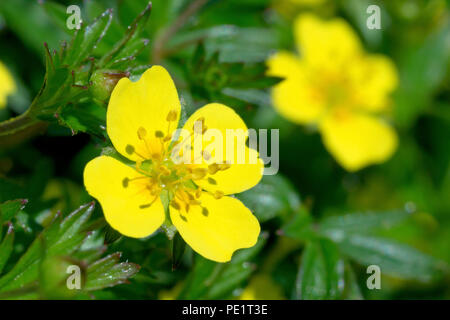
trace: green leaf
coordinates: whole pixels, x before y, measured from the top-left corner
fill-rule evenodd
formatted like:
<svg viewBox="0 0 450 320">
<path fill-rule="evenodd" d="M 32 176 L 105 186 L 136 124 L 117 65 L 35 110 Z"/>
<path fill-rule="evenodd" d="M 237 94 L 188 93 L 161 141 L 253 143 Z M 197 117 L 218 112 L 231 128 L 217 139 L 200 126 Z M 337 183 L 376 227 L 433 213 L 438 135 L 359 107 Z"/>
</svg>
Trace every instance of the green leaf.
<svg viewBox="0 0 450 320">
<path fill-rule="evenodd" d="M 291 213 L 298 210 L 300 206 L 300 197 L 292 185 L 284 178 L 279 174 L 277 175 L 268 175 L 264 176 L 258 185 L 251 189 L 242 193 L 236 195 L 257 217 L 260 222 L 263 222 L 278 216 L 282 218 L 286 218 Z"/>
<path fill-rule="evenodd" d="M 343 298 L 351 300 L 362 300 L 363 298 L 361 291 L 357 282 L 356 276 L 352 268 L 348 262 L 346 262 L 345 267 L 345 273 L 344 278 L 345 276 L 344 285 Z"/>
<path fill-rule="evenodd" d="M 344 262 L 339 253 L 338 249 L 331 241 L 325 240 L 320 240 L 308 243 L 303 254 L 296 285 L 296 298 L 306 300 L 333 299 L 339 299 L 343 291 L 344 275 Z"/>
<path fill-rule="evenodd" d="M 11 254 L 13 249 L 14 237 L 14 228 L 12 224 L 9 224 L 7 232 L 5 236 L 0 244 L 0 274 L 1 274 Z"/>
<path fill-rule="evenodd" d="M 112 18 L 112 9 L 108 9 L 103 13 L 93 22 L 89 25 L 85 27 L 82 26 L 77 32 L 75 37 L 72 42 L 71 47 L 70 53 L 65 61 L 69 65 L 75 64 L 75 65 L 81 62 L 87 58 L 100 40 L 102 39 L 108 28 L 111 22 Z"/>
<path fill-rule="evenodd" d="M 400 87 L 394 96 L 395 100 L 394 116 L 397 124 L 404 127 L 410 127 L 414 122 L 422 111 L 430 105 L 429 101 L 434 91 L 441 83 L 444 80 L 450 56 L 450 22 L 447 21 L 438 31 L 428 37 L 419 48 L 411 48 L 406 57 L 403 58 L 400 67 Z"/>
<path fill-rule="evenodd" d="M 293 217 L 286 224 L 282 226 L 281 230 L 281 234 L 301 241 L 308 239 L 310 239 L 316 235 L 315 231 L 312 228 L 312 224 L 313 220 L 310 214 L 304 206 L 298 212 L 294 213 Z"/>
<path fill-rule="evenodd" d="M 0 204 L 0 215 L 1 221 L 5 222 L 10 221 L 14 218 L 19 211 L 23 210 L 28 201 L 27 199 L 17 199 L 15 200 L 11 200 L 4 202 Z"/>
<path fill-rule="evenodd" d="M 63 31 L 70 35 L 74 33 L 74 30 L 70 30 L 67 26 L 67 21 L 68 15 L 66 11 L 67 10 L 65 6 L 59 3 L 57 3 L 50 1 L 45 1 L 41 2 L 40 3 L 50 19 Z"/>
<path fill-rule="evenodd" d="M 98 290 L 124 283 L 139 271 L 140 267 L 133 263 L 124 262 L 118 263 L 122 253 L 114 253 L 89 265 L 87 269 L 87 277 L 84 289 L 88 291 Z"/>
<path fill-rule="evenodd" d="M 335 239 L 342 253 L 348 256 L 363 265 L 378 265 L 381 269 L 381 274 L 388 274 L 400 278 L 418 280 L 424 282 L 428 282 L 442 278 L 444 272 L 448 272 L 448 267 L 445 263 L 435 259 L 409 246 L 392 241 L 393 240 L 358 234 L 348 234 L 339 239 Z"/>
<path fill-rule="evenodd" d="M 178 297 L 180 299 L 214 299 L 229 298 L 233 290 L 239 287 L 254 271 L 255 267 L 251 262 L 262 249 L 267 242 L 268 234 L 263 232 L 259 238 L 257 244 L 251 248 L 240 250 L 235 253 L 231 261 L 227 263 L 216 263 L 196 255 L 195 266 L 186 279 L 186 283 Z"/>
<path fill-rule="evenodd" d="M 144 39 L 138 39 L 138 38 L 145 26 L 150 16 L 152 7 L 152 3 L 150 1 L 145 8 L 135 19 L 130 25 L 127 29 L 126 33 L 123 37 L 111 50 L 111 51 L 103 56 L 97 64 L 102 67 L 106 67 L 114 65 L 116 62 L 128 57 L 134 57 L 148 44 L 148 40 Z"/>
<path fill-rule="evenodd" d="M 174 237 L 171 242 L 172 246 L 172 270 L 175 270 L 178 266 L 184 253 L 186 246 L 186 244 L 179 233 L 176 233 Z"/>
<path fill-rule="evenodd" d="M 319 233 L 327 236 L 332 239 L 346 233 L 355 232 L 361 233 L 364 232 L 379 229 L 389 228 L 409 218 L 411 215 L 405 211 L 398 211 L 375 212 L 355 213 L 343 215 L 330 216 L 322 220 L 319 225 Z"/>
<path fill-rule="evenodd" d="M 42 252 L 46 253 L 45 258 L 61 255 L 68 255 L 78 249 L 86 237 L 86 232 L 80 232 L 91 215 L 94 208 L 94 203 L 89 203 L 84 205 L 69 215 L 59 224 L 56 218 L 50 226 L 45 229 L 33 242 L 28 249 L 11 270 L 0 279 L 0 292 L 4 292 L 23 288 L 38 280 L 39 272 L 39 264 L 43 258 Z"/>
<path fill-rule="evenodd" d="M 106 120 L 106 109 L 93 103 L 88 104 L 69 105 L 62 109 L 62 110 L 58 117 L 61 122 L 75 133 L 79 131 L 92 134 L 100 137 L 104 137 L 105 131 L 104 127 Z"/>
<path fill-rule="evenodd" d="M 119 239 L 122 238 L 122 234 L 121 234 L 117 231 L 108 225 L 106 225 L 105 228 L 105 235 L 104 242 L 105 244 L 109 244 L 113 243 Z"/>
</svg>

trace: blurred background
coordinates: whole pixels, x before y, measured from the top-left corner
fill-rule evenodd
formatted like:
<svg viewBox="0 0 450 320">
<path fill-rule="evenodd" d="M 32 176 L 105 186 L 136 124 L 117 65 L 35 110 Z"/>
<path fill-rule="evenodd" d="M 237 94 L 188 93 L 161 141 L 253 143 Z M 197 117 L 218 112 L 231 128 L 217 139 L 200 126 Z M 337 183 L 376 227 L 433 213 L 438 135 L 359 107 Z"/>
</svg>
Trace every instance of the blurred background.
<svg viewBox="0 0 450 320">
<path fill-rule="evenodd" d="M 12 76 L 16 88 L 0 111 L 0 122 L 21 115 L 32 105 L 41 107 L 23 127 L 20 120 L 13 131 L 5 121 L 0 124 L 0 207 L 2 214 L 0 240 L 0 298 L 199 299 L 450 299 L 450 223 L 450 85 L 449 61 L 450 47 L 449 0 L 370 1 L 362 0 L 154 0 L 147 23 L 138 22 L 139 34 L 124 61 L 107 68 L 129 73 L 135 79 L 151 64 L 163 64 L 174 78 L 187 116 L 208 102 L 220 102 L 234 108 L 251 128 L 280 129 L 280 170 L 276 176 L 265 176 L 258 186 L 237 196 L 256 214 L 264 230 L 256 247 L 238 251 L 230 263 L 218 264 L 198 256 L 177 236 L 171 241 L 161 232 L 141 240 L 122 237 L 105 223 L 100 206 L 83 208 L 70 219 L 69 213 L 92 200 L 84 189 L 82 175 L 86 163 L 111 145 L 104 131 L 107 99 L 89 86 L 90 77 L 101 64 L 101 59 L 118 44 L 142 12 L 146 18 L 147 0 L 50 1 L 14 0 L 0 2 L 0 60 Z M 266 59 L 279 50 L 296 51 L 292 23 L 303 12 L 310 12 L 323 19 L 344 18 L 357 34 L 367 52 L 384 54 L 393 60 L 398 70 L 399 86 L 392 95 L 391 121 L 399 137 L 399 145 L 393 156 L 385 162 L 351 173 L 342 168 L 325 149 L 317 129 L 295 124 L 277 114 L 271 102 L 271 88 L 279 80 L 266 76 Z M 48 71 L 49 56 L 74 37 L 75 31 L 67 28 L 67 7 L 73 4 L 80 6 L 83 25 L 88 25 L 109 8 L 110 21 L 100 28 L 93 28 L 93 40 L 88 33 L 76 50 L 90 47 L 89 59 L 78 62 L 72 88 L 87 86 L 81 99 L 75 91 L 53 100 L 52 95 L 65 84 Z M 79 264 L 87 280 L 83 290 L 65 290 L 66 264 Z M 368 30 L 366 8 L 371 4 L 381 7 L 382 26 L 381 30 Z M 367 266 L 373 264 L 381 267 L 381 289 L 370 290 L 367 286 Z M 41 89 L 45 79 L 54 86 L 44 93 Z M 66 218 L 66 227 L 58 227 L 60 223 L 51 220 Z"/>
</svg>

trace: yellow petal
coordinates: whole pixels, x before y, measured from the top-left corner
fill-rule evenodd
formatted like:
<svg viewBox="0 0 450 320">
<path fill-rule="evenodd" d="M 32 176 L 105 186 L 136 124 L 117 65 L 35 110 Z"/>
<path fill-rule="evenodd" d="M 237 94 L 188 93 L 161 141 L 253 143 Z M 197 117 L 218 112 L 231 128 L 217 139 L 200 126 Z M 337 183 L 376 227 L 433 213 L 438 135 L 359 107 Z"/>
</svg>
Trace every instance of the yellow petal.
<svg viewBox="0 0 450 320">
<path fill-rule="evenodd" d="M 394 152 L 398 144 L 396 132 L 388 125 L 380 119 L 362 114 L 338 114 L 336 113 L 325 118 L 320 127 L 324 144 L 328 150 L 343 167 L 349 171 L 356 171 L 368 165 L 373 164 L 381 163 L 388 159 Z"/>
<path fill-rule="evenodd" d="M 195 122 L 199 119 L 204 119 L 203 123 L 207 127 L 207 131 L 202 136 L 193 134 L 200 143 L 201 148 L 195 148 L 195 140 L 192 144 L 194 151 L 195 159 L 200 159 L 203 167 L 215 163 L 220 163 L 231 162 L 229 168 L 215 172 L 214 174 L 209 174 L 201 180 L 195 180 L 195 182 L 204 189 L 212 192 L 219 191 L 225 194 L 232 194 L 244 191 L 253 187 L 261 180 L 264 168 L 262 160 L 258 157 L 258 153 L 253 149 L 248 148 L 245 144 L 248 136 L 248 129 L 244 122 L 234 110 L 224 105 L 216 103 L 211 103 L 197 110 L 187 121 L 184 126 L 184 129 L 191 132 Z M 195 154 L 197 151 L 210 150 L 211 159 L 205 160 L 200 153 Z M 236 137 L 233 137 L 231 133 L 236 133 Z M 227 140 L 227 131 L 229 136 L 228 143 Z M 217 132 L 217 136 L 212 134 Z M 227 144 L 229 149 L 227 154 Z M 221 151 L 223 152 L 216 152 L 213 150 Z M 233 145 L 230 143 L 234 141 Z"/>
<path fill-rule="evenodd" d="M 290 78 L 303 77 L 304 71 L 304 67 L 300 58 L 292 53 L 285 51 L 280 51 L 280 52 L 273 54 L 267 61 L 268 70 L 267 73 L 272 76 L 276 76 L 286 78 Z"/>
<path fill-rule="evenodd" d="M 315 123 L 325 111 L 326 102 L 323 93 L 313 87 L 313 80 L 310 73 L 313 71 L 308 68 L 303 61 L 294 55 L 287 52 L 279 52 L 268 59 L 267 64 L 269 69 L 268 74 L 274 76 L 283 77 L 286 79 L 274 86 L 272 90 L 272 98 L 275 109 L 284 117 L 294 122 L 301 124 Z"/>
<path fill-rule="evenodd" d="M 113 158 L 105 156 L 100 156 L 90 161 L 86 166 L 84 172 L 84 183 L 89 194 L 98 200 L 102 206 L 106 221 L 115 229 L 125 236 L 140 238 L 148 236 L 157 230 L 164 221 L 165 217 L 163 206 L 158 196 L 154 202 L 155 196 L 151 196 L 145 185 L 146 179 L 130 180 L 143 176 L 130 167 Z M 123 179 L 129 179 L 127 184 Z"/>
<path fill-rule="evenodd" d="M 107 116 L 107 132 L 114 146 L 118 152 L 132 160 L 143 160 L 139 155 L 150 159 L 152 154 L 161 153 L 162 148 L 160 139 L 155 136 L 158 131 L 164 135 L 171 134 L 177 127 L 181 108 L 176 88 L 168 72 L 162 66 L 153 66 L 144 73 L 138 82 L 132 82 L 127 78 L 122 78 L 118 83 L 112 92 L 108 107 Z M 168 122 L 168 116 L 172 111 L 173 121 Z M 141 135 L 145 135 L 145 140 L 139 138 L 138 132 L 139 130 Z M 135 153 L 131 152 L 135 149 Z"/>
<path fill-rule="evenodd" d="M 353 58 L 361 53 L 361 45 L 357 35 L 348 24 L 345 20 L 338 18 L 333 19 L 329 21 L 323 21 L 314 15 L 309 13 L 299 15 L 294 23 L 294 32 L 299 52 L 308 62 L 321 68 L 332 69 L 339 69 L 347 62 L 351 62 Z"/>
<path fill-rule="evenodd" d="M 0 64 L 0 109 L 6 107 L 7 97 L 8 96 L 16 91 L 16 86 L 13 78 L 9 71 L 6 67 L 1 61 Z"/>
<path fill-rule="evenodd" d="M 360 108 L 372 112 L 377 112 L 382 111 L 389 106 L 389 94 L 398 86 L 398 75 L 394 63 L 387 57 L 380 55 L 368 55 L 359 60 L 355 60 L 353 64 L 350 64 L 347 72 L 350 74 L 348 78 L 351 80 L 352 91 L 354 95 L 355 103 Z"/>
<path fill-rule="evenodd" d="M 224 197 L 217 199 L 206 193 L 204 191 L 199 199 L 202 207 L 206 208 L 207 212 L 198 205 L 191 206 L 189 212 L 185 212 L 184 209 L 177 210 L 170 205 L 170 216 L 173 223 L 182 237 L 192 248 L 196 252 L 208 259 L 219 262 L 226 262 L 230 260 L 234 251 L 238 249 L 251 247 L 256 244 L 260 229 L 259 223 L 255 216 L 237 199 L 230 197 Z"/>
</svg>

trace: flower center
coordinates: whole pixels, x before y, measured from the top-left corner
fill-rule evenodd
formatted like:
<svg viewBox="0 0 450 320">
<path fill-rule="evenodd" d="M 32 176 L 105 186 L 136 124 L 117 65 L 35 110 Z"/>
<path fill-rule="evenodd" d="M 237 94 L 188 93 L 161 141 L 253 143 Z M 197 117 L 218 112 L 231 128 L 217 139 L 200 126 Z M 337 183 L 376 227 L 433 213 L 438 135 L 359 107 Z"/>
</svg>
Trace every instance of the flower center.
<svg viewBox="0 0 450 320">
<path fill-rule="evenodd" d="M 138 153 L 133 146 L 127 145 L 127 152 L 130 154 L 135 154 L 141 159 L 136 162 L 135 170 L 142 175 L 135 178 L 124 177 L 123 181 L 123 185 L 126 189 L 132 182 L 138 184 L 140 192 L 148 193 L 150 202 L 140 205 L 140 208 L 148 208 L 155 202 L 164 190 L 168 192 L 170 206 L 179 211 L 182 219 L 187 222 L 186 215 L 192 206 L 200 206 L 202 209 L 202 214 L 206 216 L 209 214 L 207 208 L 202 206 L 201 199 L 202 192 L 206 192 L 219 199 L 225 194 L 220 191 L 210 192 L 199 186 L 197 182 L 205 182 L 211 185 L 218 185 L 214 175 L 221 171 L 227 170 L 230 166 L 228 163 L 222 164 L 215 163 L 207 165 L 205 164 L 188 164 L 174 160 L 172 152 L 174 146 L 183 151 L 185 145 L 191 146 L 195 139 L 199 139 L 204 135 L 207 130 L 204 117 L 197 119 L 194 123 L 193 129 L 189 136 L 177 141 L 172 141 L 171 124 L 176 121 L 177 117 L 176 111 L 170 111 L 166 118 L 168 124 L 166 133 L 159 131 L 155 131 L 154 136 L 159 142 L 161 147 L 156 149 L 152 143 L 151 138 L 148 134 L 146 129 L 142 127 L 138 128 L 137 133 L 138 138 L 145 144 L 148 156 Z M 202 151 L 201 157 L 206 160 L 209 160 L 210 156 L 206 151 Z"/>
</svg>

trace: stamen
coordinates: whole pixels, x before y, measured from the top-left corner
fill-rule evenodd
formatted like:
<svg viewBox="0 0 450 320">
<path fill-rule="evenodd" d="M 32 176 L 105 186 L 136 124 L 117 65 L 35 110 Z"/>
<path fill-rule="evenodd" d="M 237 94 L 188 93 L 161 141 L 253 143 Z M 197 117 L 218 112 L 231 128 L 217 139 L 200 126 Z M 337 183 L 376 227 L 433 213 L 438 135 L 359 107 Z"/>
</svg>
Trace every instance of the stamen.
<svg viewBox="0 0 450 320">
<path fill-rule="evenodd" d="M 129 153 L 127 154 L 131 155 L 135 152 L 135 148 L 131 145 L 127 145 L 125 149 L 126 153 Z"/>
<path fill-rule="evenodd" d="M 126 188 L 128 187 L 130 182 L 137 180 L 144 179 L 148 179 L 148 177 L 146 176 L 139 176 L 141 177 L 136 177 L 131 179 L 127 177 L 125 177 L 122 181 L 122 185 L 125 189 Z"/>
<path fill-rule="evenodd" d="M 126 153 L 130 155 L 134 154 L 133 153 L 145 160 L 147 158 L 135 151 L 135 149 L 132 145 L 128 144 L 125 149 Z"/>
<path fill-rule="evenodd" d="M 219 169 L 222 171 L 229 169 L 231 166 L 232 165 L 228 162 L 223 163 L 225 164 L 219 164 Z"/>
<path fill-rule="evenodd" d="M 216 172 L 220 170 L 220 168 L 218 164 L 217 163 L 213 163 L 215 164 L 212 164 L 208 166 L 208 170 L 209 174 L 213 174 L 212 175 L 216 173 Z"/>
<path fill-rule="evenodd" d="M 140 126 L 137 132 L 138 137 L 140 140 L 144 140 L 144 139 L 147 134 L 147 132 L 145 128 L 141 127 Z"/>
<path fill-rule="evenodd" d="M 208 173 L 208 169 L 204 168 L 194 168 L 192 171 L 192 179 L 195 180 L 203 179 L 207 174 Z"/>
<path fill-rule="evenodd" d="M 210 177 L 207 178 L 208 183 L 212 184 L 213 185 L 217 185 L 217 181 L 214 179 Z"/>
<path fill-rule="evenodd" d="M 214 194 L 214 197 L 217 199 L 219 199 L 223 197 L 224 196 L 224 192 L 220 191 L 216 191 Z"/>
<path fill-rule="evenodd" d="M 177 119 L 177 112 L 175 110 L 171 110 L 168 114 L 166 118 L 166 121 L 170 122 L 178 120 Z"/>
<path fill-rule="evenodd" d="M 179 211 L 181 208 L 179 204 L 174 200 L 172 200 L 170 204 L 173 208 Z"/>
</svg>

